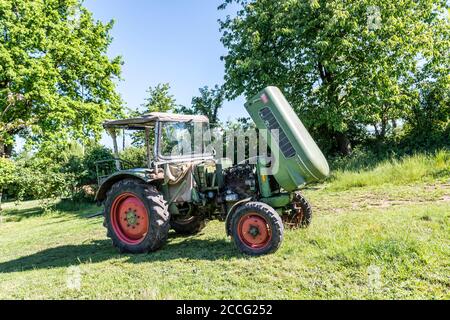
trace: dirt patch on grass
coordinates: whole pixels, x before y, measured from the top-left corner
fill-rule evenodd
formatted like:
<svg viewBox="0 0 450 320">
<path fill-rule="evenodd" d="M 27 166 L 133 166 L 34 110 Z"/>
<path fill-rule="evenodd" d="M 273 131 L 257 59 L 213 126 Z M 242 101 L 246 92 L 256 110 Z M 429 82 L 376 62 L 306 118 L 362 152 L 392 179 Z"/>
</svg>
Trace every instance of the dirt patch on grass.
<svg viewBox="0 0 450 320">
<path fill-rule="evenodd" d="M 398 187 L 388 186 L 380 188 L 370 189 L 356 189 L 340 192 L 318 191 L 322 194 L 317 194 L 311 193 L 310 200 L 317 212 L 330 213 L 343 213 L 349 211 L 359 211 L 376 208 L 389 208 L 399 206 L 420 205 L 446 202 L 450 202 L 450 184 L 428 184 L 426 185 L 415 185 Z"/>
</svg>

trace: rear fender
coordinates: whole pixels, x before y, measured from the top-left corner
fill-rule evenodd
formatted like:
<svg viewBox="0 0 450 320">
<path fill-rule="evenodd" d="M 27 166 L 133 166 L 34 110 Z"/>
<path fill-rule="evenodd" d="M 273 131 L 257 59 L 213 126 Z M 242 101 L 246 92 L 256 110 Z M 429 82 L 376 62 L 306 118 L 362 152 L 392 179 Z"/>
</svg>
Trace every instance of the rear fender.
<svg viewBox="0 0 450 320">
<path fill-rule="evenodd" d="M 108 177 L 100 186 L 95 198 L 96 203 L 102 203 L 106 199 L 107 193 L 112 186 L 119 181 L 126 179 L 133 179 L 141 181 L 145 183 L 151 183 L 156 181 L 160 181 L 164 179 L 163 175 L 159 175 L 147 169 L 134 169 L 130 170 L 125 170 L 117 172 Z"/>
</svg>

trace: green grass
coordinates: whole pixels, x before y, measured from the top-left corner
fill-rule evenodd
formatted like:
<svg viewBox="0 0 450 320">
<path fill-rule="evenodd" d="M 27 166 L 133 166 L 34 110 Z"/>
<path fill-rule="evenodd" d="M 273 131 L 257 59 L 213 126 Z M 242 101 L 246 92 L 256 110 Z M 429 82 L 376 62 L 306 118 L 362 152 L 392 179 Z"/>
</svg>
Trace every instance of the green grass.
<svg viewBox="0 0 450 320">
<path fill-rule="evenodd" d="M 403 185 L 418 182 L 431 182 L 439 179 L 444 181 L 450 177 L 450 151 L 446 150 L 442 150 L 433 155 L 426 155 L 420 154 L 404 158 L 400 160 L 388 160 L 379 164 L 372 169 L 356 171 L 344 170 L 338 170 L 334 172 L 329 186 L 327 187 L 331 190 L 346 190 L 357 187 L 375 186 L 384 184 Z"/>
<path fill-rule="evenodd" d="M 313 223 L 309 229 L 286 231 L 282 247 L 275 254 L 254 258 L 239 254 L 230 239 L 226 239 L 223 222 L 212 221 L 198 236 L 178 237 L 172 232 L 168 243 L 161 251 L 143 255 L 118 254 L 106 237 L 101 218 L 85 218 L 99 211 L 98 207 L 87 205 L 72 206 L 67 203 L 59 203 L 52 212 L 39 209 L 39 202 L 26 202 L 17 207 L 11 203 L 4 205 L 0 227 L 0 299 L 256 299 L 450 299 L 450 183 L 445 178 L 449 154 L 433 157 L 418 156 L 395 163 L 384 163 L 370 172 L 353 173 L 353 178 L 369 182 L 351 184 L 348 176 L 338 174 L 336 180 L 323 187 L 304 191 L 315 209 Z M 393 175 L 392 179 L 378 178 L 376 172 L 384 175 L 382 167 Z M 80 280 L 80 288 L 71 287 L 76 279 Z"/>
</svg>

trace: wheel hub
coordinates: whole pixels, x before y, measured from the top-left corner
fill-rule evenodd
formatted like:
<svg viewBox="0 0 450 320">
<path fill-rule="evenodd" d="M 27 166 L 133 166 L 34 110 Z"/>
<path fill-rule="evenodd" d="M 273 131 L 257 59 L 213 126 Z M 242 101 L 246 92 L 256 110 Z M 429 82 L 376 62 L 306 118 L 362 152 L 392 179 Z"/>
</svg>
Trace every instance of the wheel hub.
<svg viewBox="0 0 450 320">
<path fill-rule="evenodd" d="M 135 195 L 131 193 L 123 193 L 114 200 L 111 210 L 111 216 L 112 226 L 115 233 L 124 243 L 131 244 L 139 244 L 145 237 L 149 230 L 149 221 L 147 209 L 142 201 Z"/>
<path fill-rule="evenodd" d="M 239 222 L 238 229 L 238 235 L 241 240 L 248 246 L 252 248 L 259 249 L 264 247 L 270 242 L 272 235 L 269 225 L 264 217 L 256 213 L 249 213 L 242 217 Z"/>
<path fill-rule="evenodd" d="M 252 225 L 251 225 L 249 230 L 249 234 L 255 238 L 257 237 L 260 233 L 258 226 Z"/>
<path fill-rule="evenodd" d="M 133 226 L 139 225 L 138 221 L 139 217 L 137 216 L 136 211 L 130 208 L 127 212 L 126 210 L 126 218 L 125 218 L 128 224 L 128 225 Z"/>
</svg>

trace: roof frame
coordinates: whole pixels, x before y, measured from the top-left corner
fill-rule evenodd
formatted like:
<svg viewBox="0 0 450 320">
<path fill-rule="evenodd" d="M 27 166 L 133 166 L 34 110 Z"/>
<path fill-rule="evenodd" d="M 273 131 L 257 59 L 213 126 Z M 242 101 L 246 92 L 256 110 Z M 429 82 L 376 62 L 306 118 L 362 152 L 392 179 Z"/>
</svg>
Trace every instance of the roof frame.
<svg viewBox="0 0 450 320">
<path fill-rule="evenodd" d="M 154 127 L 156 122 L 192 122 L 209 123 L 209 119 L 205 116 L 199 115 L 187 115 L 167 113 L 153 112 L 151 113 L 147 113 L 140 117 L 127 119 L 118 120 L 106 121 L 103 125 L 105 129 L 119 129 L 140 130 L 144 130 L 149 127 Z"/>
</svg>

